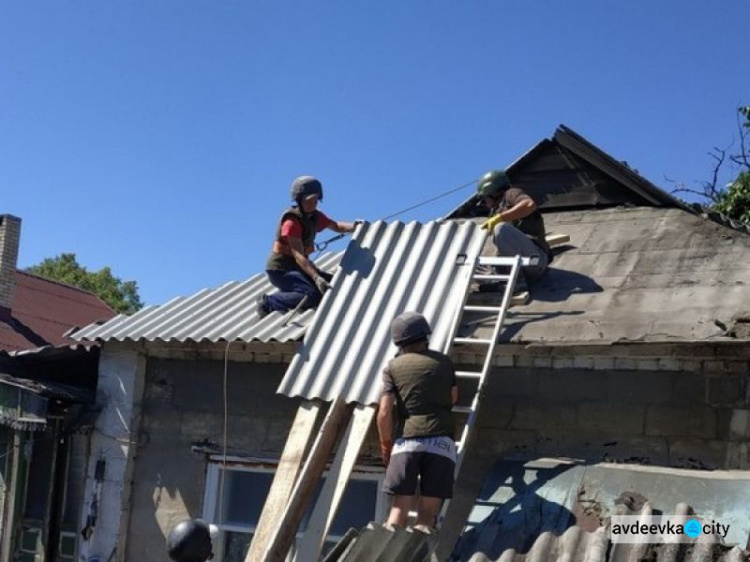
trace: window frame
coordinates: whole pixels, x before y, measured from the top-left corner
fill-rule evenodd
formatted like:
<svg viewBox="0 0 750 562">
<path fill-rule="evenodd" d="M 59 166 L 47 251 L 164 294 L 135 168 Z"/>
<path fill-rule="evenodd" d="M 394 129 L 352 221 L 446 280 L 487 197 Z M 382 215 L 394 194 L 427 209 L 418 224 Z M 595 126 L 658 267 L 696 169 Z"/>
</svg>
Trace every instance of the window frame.
<svg viewBox="0 0 750 562">
<path fill-rule="evenodd" d="M 221 455 L 211 455 L 207 461 L 203 503 L 202 518 L 219 529 L 219 535 L 214 548 L 214 562 L 223 562 L 224 555 L 223 551 L 224 533 L 229 532 L 249 534 L 255 534 L 256 525 L 241 525 L 217 522 L 214 517 L 218 513 L 222 470 L 271 474 L 275 474 L 280 459 L 248 459 L 227 457 L 226 463 Z M 372 481 L 377 482 L 373 521 L 382 521 L 386 519 L 390 506 L 389 498 L 382 490 L 382 485 L 386 472 L 380 467 L 365 466 L 355 465 L 349 480 Z M 330 533 L 326 538 L 326 542 L 338 542 L 343 536 Z M 295 552 L 294 543 L 286 560 L 293 560 Z M 295 543 L 304 537 L 304 532 L 295 534 Z M 326 469 L 322 476 L 326 476 L 330 473 Z"/>
</svg>

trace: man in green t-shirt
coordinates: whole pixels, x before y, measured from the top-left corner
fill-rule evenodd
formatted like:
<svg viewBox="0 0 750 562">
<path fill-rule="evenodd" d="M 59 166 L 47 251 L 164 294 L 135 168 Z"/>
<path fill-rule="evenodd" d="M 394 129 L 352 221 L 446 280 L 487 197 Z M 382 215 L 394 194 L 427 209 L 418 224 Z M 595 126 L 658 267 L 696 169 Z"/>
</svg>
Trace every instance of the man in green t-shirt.
<svg viewBox="0 0 750 562">
<path fill-rule="evenodd" d="M 449 357 L 439 352 L 428 349 L 428 337 L 431 332 L 430 326 L 421 314 L 414 312 L 405 312 L 394 319 L 391 326 L 392 340 L 400 348 L 395 358 L 390 361 L 383 374 L 383 386 L 377 419 L 382 459 L 387 468 L 383 491 L 392 496 L 392 505 L 387 524 L 405 526 L 418 486 L 420 491 L 415 528 L 425 530 L 433 528 L 443 500 L 452 497 L 456 456 L 452 407 L 458 397 L 455 369 Z"/>
</svg>

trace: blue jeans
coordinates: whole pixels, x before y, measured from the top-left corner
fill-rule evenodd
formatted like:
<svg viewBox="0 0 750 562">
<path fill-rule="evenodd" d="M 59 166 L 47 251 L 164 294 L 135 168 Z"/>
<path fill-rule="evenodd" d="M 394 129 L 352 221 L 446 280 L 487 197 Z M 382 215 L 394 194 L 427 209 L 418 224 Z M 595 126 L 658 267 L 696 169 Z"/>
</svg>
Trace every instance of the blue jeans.
<svg viewBox="0 0 750 562">
<path fill-rule="evenodd" d="M 272 285 L 280 290 L 276 293 L 270 294 L 266 298 L 266 303 L 270 310 L 285 312 L 295 308 L 306 295 L 308 298 L 305 308 L 313 308 L 318 305 L 322 297 L 315 284 L 309 276 L 298 270 L 288 271 L 266 270 L 267 275 Z M 328 281 L 333 277 L 325 272 L 318 273 Z"/>
</svg>

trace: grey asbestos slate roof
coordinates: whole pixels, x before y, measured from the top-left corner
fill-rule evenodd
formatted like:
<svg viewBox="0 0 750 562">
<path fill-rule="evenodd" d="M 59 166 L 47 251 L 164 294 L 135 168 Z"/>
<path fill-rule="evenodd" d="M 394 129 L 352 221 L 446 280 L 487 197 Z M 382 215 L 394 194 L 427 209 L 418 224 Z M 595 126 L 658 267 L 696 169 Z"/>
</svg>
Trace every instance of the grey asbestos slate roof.
<svg viewBox="0 0 750 562">
<path fill-rule="evenodd" d="M 369 404 L 377 402 L 382 370 L 397 350 L 390 341 L 390 322 L 396 315 L 408 310 L 422 312 L 432 326 L 431 349 L 446 350 L 468 288 L 474 264 L 484 245 L 486 232 L 470 221 L 420 224 L 415 222 L 407 224 L 378 222 L 363 227 L 347 249 L 340 263 L 340 271 L 334 279 L 330 293 L 326 295 L 311 323 L 302 346 L 292 361 L 279 388 L 280 393 L 310 399 L 317 398 L 329 401 L 341 396 L 346 402 Z"/>
<path fill-rule="evenodd" d="M 233 281 L 214 289 L 204 289 L 192 296 L 176 298 L 160 306 L 149 306 L 130 316 L 120 315 L 102 325 L 93 324 L 80 330 L 71 336 L 75 341 L 128 341 L 201 342 L 236 341 L 249 342 L 284 342 L 300 340 L 314 311 L 309 310 L 297 315 L 287 326 L 283 325 L 287 315 L 275 312 L 260 320 L 256 312 L 256 299 L 263 293 L 274 291 L 265 274 L 260 273 L 243 282 Z M 320 269 L 333 271 L 342 253 L 327 253 L 315 261 Z"/>
</svg>

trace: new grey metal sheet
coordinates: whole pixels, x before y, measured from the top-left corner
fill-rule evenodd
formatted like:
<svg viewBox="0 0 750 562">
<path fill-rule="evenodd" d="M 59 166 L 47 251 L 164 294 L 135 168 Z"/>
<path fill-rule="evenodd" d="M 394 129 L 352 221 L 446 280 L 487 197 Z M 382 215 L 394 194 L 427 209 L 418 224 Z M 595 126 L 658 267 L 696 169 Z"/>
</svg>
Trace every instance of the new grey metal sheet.
<svg viewBox="0 0 750 562">
<path fill-rule="evenodd" d="M 312 399 L 332 400 L 341 396 L 348 402 L 371 404 L 377 402 L 382 369 L 396 351 L 390 340 L 390 322 L 398 314 L 409 309 L 425 314 L 433 329 L 430 348 L 444 350 L 453 332 L 457 314 L 466 294 L 475 262 L 482 249 L 487 234 L 473 222 L 390 223 L 378 222 L 363 226 L 347 249 L 340 263 L 341 272 L 333 279 L 331 291 L 325 296 L 309 328 L 302 346 L 290 365 L 279 389 L 280 393 Z"/>
<path fill-rule="evenodd" d="M 310 310 L 298 315 L 287 326 L 282 325 L 288 315 L 275 312 L 260 320 L 256 311 L 256 300 L 260 294 L 276 291 L 264 274 L 258 274 L 243 282 L 233 281 L 214 289 L 204 289 L 191 296 L 176 298 L 160 306 L 149 306 L 130 316 L 121 315 L 102 325 L 92 324 L 70 336 L 77 341 L 144 341 L 185 342 L 254 341 L 267 342 L 271 341 L 284 342 L 300 340 L 315 311 Z M 315 263 L 324 270 L 334 271 L 342 252 L 322 254 Z"/>
</svg>

